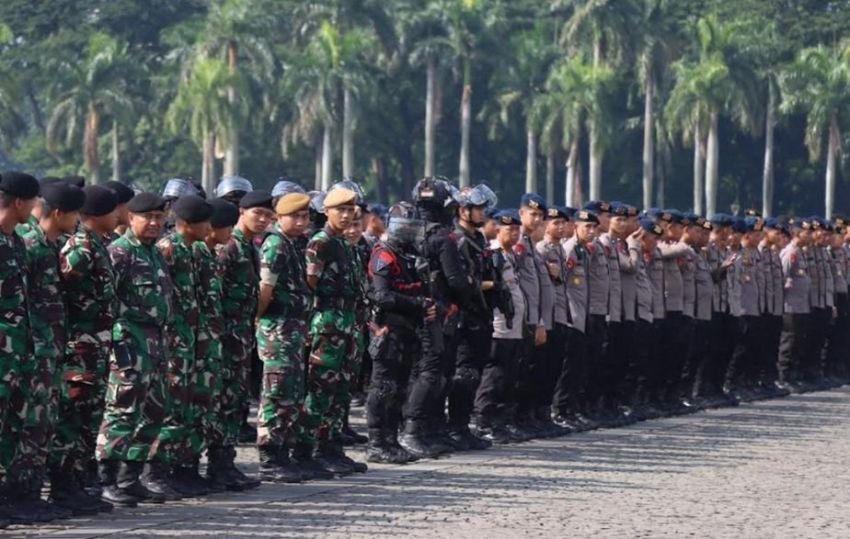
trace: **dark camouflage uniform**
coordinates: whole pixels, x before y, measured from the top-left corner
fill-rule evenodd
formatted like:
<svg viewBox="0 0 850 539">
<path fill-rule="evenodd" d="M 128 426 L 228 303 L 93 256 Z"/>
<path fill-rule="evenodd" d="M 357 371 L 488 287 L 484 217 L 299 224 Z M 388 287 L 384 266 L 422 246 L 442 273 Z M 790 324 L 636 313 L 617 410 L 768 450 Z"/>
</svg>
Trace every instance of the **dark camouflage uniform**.
<svg viewBox="0 0 850 539">
<path fill-rule="evenodd" d="M 192 386 L 195 374 L 196 332 L 199 316 L 199 308 L 197 296 L 198 279 L 192 247 L 179 232 L 173 232 L 156 244 L 164 260 L 173 285 L 174 317 L 166 327 L 167 357 L 167 389 L 170 394 L 169 405 L 159 439 L 160 443 L 157 453 L 159 460 L 168 464 L 182 463 L 187 464 L 192 462 L 191 443 L 189 437 L 196 423 L 197 408 L 193 405 Z"/>
<path fill-rule="evenodd" d="M 54 427 L 57 420 L 61 379 L 58 373 L 58 364 L 63 355 L 66 337 L 66 311 L 60 288 L 59 245 L 49 240 L 40 226 L 27 227 L 22 236 L 26 249 L 26 268 L 29 284 L 30 320 L 35 361 L 26 361 L 27 369 L 24 383 L 28 384 L 27 412 L 24 425 L 24 432 L 19 445 L 21 459 L 16 459 L 15 465 L 35 470 L 36 474 L 41 474 L 46 467 Z"/>
<path fill-rule="evenodd" d="M 230 241 L 220 249 L 218 258 L 222 277 L 222 310 L 224 322 L 223 347 L 223 362 L 229 377 L 225 382 L 226 391 L 222 396 L 222 412 L 224 416 L 226 435 L 225 446 L 236 446 L 245 407 L 249 399 L 250 375 L 252 355 L 256 341 L 254 322 L 256 315 L 258 298 L 259 272 L 258 254 L 254 245 L 240 230 L 236 228 Z"/>
<path fill-rule="evenodd" d="M 172 286 L 164 260 L 155 246 L 142 243 L 129 230 L 126 234 L 111 244 L 108 249 L 115 269 L 115 284 L 118 306 L 113 332 L 113 351 L 109 358 L 109 380 L 104 419 L 97 441 L 97 460 L 148 461 L 157 457 L 160 433 L 168 406 L 169 394 L 165 388 L 166 355 L 164 328 L 170 322 L 173 311 L 171 298 Z"/>
<path fill-rule="evenodd" d="M 0 485 L 6 474 L 11 474 L 7 479 L 10 483 L 28 480 L 26 474 L 29 470 L 13 465 L 18 451 L 18 443 L 22 433 L 26 410 L 27 389 L 23 382 L 27 365 L 32 363 L 32 346 L 28 306 L 28 284 L 25 271 L 26 262 L 23 242 L 16 233 L 8 234 L 0 232 L 0 311 L 2 315 L 0 319 Z"/>
<path fill-rule="evenodd" d="M 66 471 L 83 471 L 84 464 L 94 457 L 97 430 L 102 420 L 106 387 L 108 356 L 112 347 L 112 329 L 116 304 L 113 267 L 106 247 L 96 235 L 81 228 L 65 244 L 60 253 L 60 265 L 62 285 L 67 312 L 67 342 L 59 370 L 64 381 L 60 395 L 59 416 L 54 435 L 51 461 Z"/>
<path fill-rule="evenodd" d="M 304 421 L 304 353 L 306 338 L 306 320 L 310 294 L 306 281 L 304 262 L 289 239 L 276 227 L 266 237 L 262 245 L 260 255 L 260 279 L 263 284 L 273 287 L 272 299 L 265 313 L 260 317 L 257 329 L 257 345 L 259 356 L 263 363 L 263 374 L 258 419 L 258 445 L 295 447 L 300 432 L 299 424 Z"/>
<path fill-rule="evenodd" d="M 306 253 L 307 275 L 319 278 L 314 290 L 314 311 L 310 324 L 311 348 L 307 381 L 308 387 L 306 409 L 316 440 L 320 443 L 329 441 L 332 433 L 341 429 L 350 393 L 351 375 L 351 365 L 355 352 L 355 341 L 357 329 L 355 308 L 361 285 L 355 281 L 357 274 L 354 250 L 342 235 L 335 234 L 327 227 L 315 234 L 308 245 Z"/>
</svg>

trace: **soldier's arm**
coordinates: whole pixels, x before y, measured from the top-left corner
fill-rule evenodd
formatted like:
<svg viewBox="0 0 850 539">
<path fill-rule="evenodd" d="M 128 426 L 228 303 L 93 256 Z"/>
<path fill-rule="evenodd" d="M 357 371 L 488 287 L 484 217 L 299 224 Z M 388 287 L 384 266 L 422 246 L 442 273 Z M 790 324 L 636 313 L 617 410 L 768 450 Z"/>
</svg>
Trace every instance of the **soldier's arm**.
<svg viewBox="0 0 850 539">
<path fill-rule="evenodd" d="M 623 252 L 617 249 L 619 267 L 622 272 L 628 274 L 633 274 L 637 273 L 639 266 L 639 258 L 641 255 L 641 247 L 640 240 L 634 236 L 630 236 L 626 241 L 626 252 Z"/>
<path fill-rule="evenodd" d="M 312 289 L 316 288 L 323 273 L 325 262 L 325 243 L 319 239 L 314 238 L 308 245 L 305 252 L 306 266 L 306 278 L 308 286 Z"/>
<path fill-rule="evenodd" d="M 69 241 L 62 250 L 60 256 L 60 265 L 61 277 L 63 281 L 72 281 L 82 276 L 90 265 L 92 259 L 90 250 L 77 243 Z"/>
<path fill-rule="evenodd" d="M 257 313 L 257 317 L 263 316 L 266 312 L 272 300 L 275 287 L 281 278 L 281 274 L 285 269 L 279 247 L 279 241 L 273 234 L 266 238 L 261 247 L 260 254 L 260 280 L 259 297 Z"/>
<path fill-rule="evenodd" d="M 682 242 L 678 242 L 674 244 L 660 243 L 659 241 L 658 249 L 661 254 L 661 258 L 665 259 L 674 258 L 686 255 L 690 249 L 690 246 Z"/>
<path fill-rule="evenodd" d="M 440 242 L 439 259 L 441 268 L 446 278 L 448 285 L 452 290 L 453 294 L 465 300 L 471 296 L 471 284 L 461 262 L 461 256 L 456 243 L 449 238 L 445 238 Z"/>
<path fill-rule="evenodd" d="M 409 315 L 418 315 L 422 313 L 424 303 L 421 297 L 414 297 L 396 292 L 392 287 L 391 268 L 392 262 L 390 254 L 384 251 L 377 251 L 372 256 L 370 262 L 370 271 L 372 279 L 371 298 L 378 309 L 387 312 L 396 312 Z M 420 288 L 424 288 L 423 284 L 419 283 Z"/>
</svg>

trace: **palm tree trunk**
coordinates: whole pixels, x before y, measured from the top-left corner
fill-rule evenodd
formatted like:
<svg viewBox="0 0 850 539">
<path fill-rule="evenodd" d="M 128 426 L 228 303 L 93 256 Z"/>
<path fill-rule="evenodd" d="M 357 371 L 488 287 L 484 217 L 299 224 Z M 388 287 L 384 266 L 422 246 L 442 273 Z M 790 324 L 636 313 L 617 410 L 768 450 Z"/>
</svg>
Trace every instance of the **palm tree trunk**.
<svg viewBox="0 0 850 539">
<path fill-rule="evenodd" d="M 827 161 L 825 184 L 825 211 L 824 215 L 826 219 L 831 219 L 834 208 L 834 201 L 836 177 L 836 162 L 838 155 L 840 140 L 840 134 L 837 111 L 831 115 L 828 138 Z"/>
<path fill-rule="evenodd" d="M 317 190 L 321 190 L 322 186 L 322 172 L 323 168 L 322 164 L 323 156 L 323 138 L 319 136 L 316 136 L 316 141 L 314 145 L 314 188 Z"/>
<path fill-rule="evenodd" d="M 215 145 L 214 136 L 209 128 L 205 128 L 203 132 L 201 181 L 204 189 L 210 196 L 215 192 L 215 180 L 214 173 Z"/>
<path fill-rule="evenodd" d="M 599 200 L 601 197 L 601 176 L 603 155 L 603 151 L 599 139 L 599 129 L 595 120 L 591 123 L 590 130 L 590 145 L 589 176 L 590 200 Z"/>
<path fill-rule="evenodd" d="M 343 92 L 343 137 L 342 144 L 343 178 L 354 178 L 354 134 L 355 124 L 353 100 L 350 90 L 347 87 Z"/>
<path fill-rule="evenodd" d="M 659 163 L 659 166 L 656 172 L 656 178 L 657 180 L 655 192 L 655 206 L 658 208 L 664 208 L 666 204 L 665 203 L 666 170 L 664 163 Z"/>
<path fill-rule="evenodd" d="M 472 92 L 469 60 L 464 60 L 464 80 L 461 105 L 461 142 L 459 172 L 459 182 L 461 189 L 470 185 L 470 149 L 471 111 L 471 96 Z"/>
<path fill-rule="evenodd" d="M 702 216 L 705 185 L 704 184 L 704 174 L 705 172 L 703 156 L 704 152 L 703 142 L 701 136 L 699 124 L 694 127 L 694 134 L 693 177 L 693 208 L 695 213 Z"/>
<path fill-rule="evenodd" d="M 652 197 L 654 165 L 654 113 L 653 109 L 654 87 L 654 82 L 651 76 L 647 76 L 645 92 L 643 161 L 642 197 L 644 209 L 651 207 Z"/>
<path fill-rule="evenodd" d="M 556 151 L 554 143 L 550 143 L 549 151 L 547 152 L 546 167 L 546 200 L 548 205 L 554 204 L 555 174 L 555 170 L 556 166 L 555 161 L 555 151 Z"/>
<path fill-rule="evenodd" d="M 425 126 L 425 177 L 434 176 L 435 156 L 434 140 L 435 134 L 436 93 L 437 63 L 435 59 L 429 59 L 427 66 L 426 97 Z"/>
<path fill-rule="evenodd" d="M 112 134 L 112 181 L 121 182 L 120 154 L 119 139 L 119 129 L 118 122 L 113 119 Z"/>
<path fill-rule="evenodd" d="M 774 183 L 775 179 L 774 170 L 774 141 L 775 119 L 775 97 L 772 81 L 768 81 L 768 100 L 766 113 L 765 144 L 762 195 L 763 200 L 762 213 L 764 217 L 771 217 L 773 213 L 773 205 Z"/>
<path fill-rule="evenodd" d="M 710 219 L 716 212 L 716 208 L 718 188 L 719 142 L 718 144 L 719 115 L 716 111 L 711 114 L 707 148 L 705 188 L 706 194 L 706 214 Z"/>
<path fill-rule="evenodd" d="M 99 184 L 99 161 L 97 141 L 98 141 L 100 114 L 96 107 L 90 104 L 87 119 L 84 137 L 84 157 L 85 165 L 91 184 Z"/>
<path fill-rule="evenodd" d="M 576 186 L 578 178 L 578 160 L 579 146 L 578 141 L 571 142 L 568 159 L 566 164 L 567 172 L 566 176 L 565 199 L 566 206 L 577 207 L 577 191 Z"/>
<path fill-rule="evenodd" d="M 327 121 L 324 127 L 322 145 L 322 190 L 325 191 L 330 188 L 332 180 L 333 158 L 333 153 L 330 121 Z"/>
<path fill-rule="evenodd" d="M 239 171 L 239 130 L 237 125 L 231 125 L 228 135 L 229 143 L 225 151 L 223 176 L 238 175 Z M 230 41 L 227 45 L 227 58 L 229 70 L 231 74 L 235 74 L 237 69 L 237 59 L 238 51 L 236 42 Z M 232 107 L 235 106 L 238 97 L 235 89 L 231 86 L 228 90 L 228 100 Z"/>
<path fill-rule="evenodd" d="M 388 193 L 388 184 L 386 163 L 383 157 L 378 157 L 373 159 L 373 172 L 375 179 L 377 195 L 379 203 L 385 203 L 389 200 Z"/>
<path fill-rule="evenodd" d="M 536 158 L 537 148 L 537 138 L 533 128 L 527 126 L 527 151 L 526 174 L 526 192 L 531 193 L 537 193 L 538 184 Z"/>
</svg>

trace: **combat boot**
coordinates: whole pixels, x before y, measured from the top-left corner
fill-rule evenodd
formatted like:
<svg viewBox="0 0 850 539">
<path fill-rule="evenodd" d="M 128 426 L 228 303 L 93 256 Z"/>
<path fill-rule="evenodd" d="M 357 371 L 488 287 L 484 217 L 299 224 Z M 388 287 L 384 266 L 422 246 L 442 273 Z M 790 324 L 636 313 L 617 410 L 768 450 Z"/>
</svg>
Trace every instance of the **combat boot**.
<svg viewBox="0 0 850 539">
<path fill-rule="evenodd" d="M 39 504 L 35 502 L 34 496 L 29 485 L 24 482 L 16 482 L 7 487 L 8 494 L 6 508 L 9 520 L 11 524 L 24 525 L 30 525 L 51 522 L 56 518 L 53 512 L 47 510 Z"/>
<path fill-rule="evenodd" d="M 167 501 L 178 501 L 183 498 L 182 494 L 178 491 L 174 489 L 168 480 L 168 474 L 167 465 L 158 461 L 150 461 L 145 463 L 143 472 L 140 477 L 141 484 L 149 491 L 159 495 Z"/>
<path fill-rule="evenodd" d="M 374 463 L 397 464 L 404 464 L 408 462 L 408 457 L 403 457 L 394 451 L 387 437 L 385 429 L 369 429 L 369 441 L 366 449 L 367 461 Z"/>
<path fill-rule="evenodd" d="M 493 444 L 489 441 L 475 436 L 470 432 L 469 427 L 464 425 L 451 430 L 449 434 L 452 439 L 455 443 L 457 449 L 461 451 L 476 450 L 482 450 L 490 448 Z"/>
<path fill-rule="evenodd" d="M 58 469 L 52 469 L 50 473 L 50 491 L 48 500 L 55 505 L 66 509 L 76 516 L 97 514 L 99 511 L 99 504 L 96 506 L 86 492 L 78 485 L 74 479 L 73 474 L 63 473 Z"/>
<path fill-rule="evenodd" d="M 186 497 L 194 497 L 203 496 L 209 493 L 209 488 L 201 481 L 196 480 L 195 476 L 197 469 L 192 466 L 175 466 L 169 477 L 169 484 L 176 490 Z"/>
<path fill-rule="evenodd" d="M 448 428 L 445 422 L 441 420 L 432 420 L 423 423 L 423 435 L 427 443 L 433 447 L 440 455 L 452 453 L 455 449 L 451 438 L 449 435 Z"/>
<path fill-rule="evenodd" d="M 138 503 L 142 500 L 123 489 L 118 486 L 117 482 L 119 463 L 116 461 L 105 460 L 98 463 L 98 469 L 99 479 L 101 486 L 101 496 L 104 501 L 112 505 L 117 505 L 121 507 L 136 507 Z M 123 480 L 126 484 L 130 479 L 129 470 L 124 472 Z"/>
<path fill-rule="evenodd" d="M 39 477 L 33 477 L 28 482 L 28 501 L 32 507 L 50 516 L 55 520 L 71 518 L 74 514 L 69 510 L 42 499 L 41 494 L 43 484 L 43 480 Z"/>
<path fill-rule="evenodd" d="M 226 448 L 219 446 L 209 447 L 208 454 L 207 481 L 213 491 L 221 491 L 225 490 L 232 491 L 241 491 L 245 489 L 240 482 L 230 477 L 229 473 L 230 467 L 229 458 L 229 454 Z"/>
<path fill-rule="evenodd" d="M 418 458 L 423 458 L 432 459 L 436 458 L 441 454 L 438 447 L 435 447 L 425 435 L 425 428 L 423 423 L 411 420 L 406 422 L 404 431 L 399 440 L 399 444 L 403 448 L 410 454 Z"/>
<path fill-rule="evenodd" d="M 346 414 L 341 431 L 341 438 L 344 445 L 349 446 L 365 444 L 369 441 L 369 438 L 358 433 L 350 426 L 349 422 L 348 413 Z"/>
<path fill-rule="evenodd" d="M 288 455 L 284 453 L 284 448 L 277 446 L 258 446 L 259 462 L 259 478 L 263 481 L 279 483 L 299 483 L 302 479 L 301 475 L 298 470 L 291 466 Z M 285 455 L 285 462 L 282 460 Z"/>
<path fill-rule="evenodd" d="M 227 452 L 227 463 L 228 467 L 227 474 L 230 479 L 240 484 L 243 490 L 249 490 L 259 487 L 261 483 L 260 480 L 252 479 L 245 475 L 235 464 L 236 451 L 235 447 L 229 446 L 224 448 Z"/>
<path fill-rule="evenodd" d="M 334 474 L 325 469 L 317 462 L 313 458 L 313 451 L 309 444 L 303 443 L 298 443 L 292 453 L 293 463 L 299 471 L 303 481 L 316 480 L 329 480 L 334 478 Z"/>
<path fill-rule="evenodd" d="M 397 459 L 402 460 L 405 462 L 415 462 L 419 458 L 411 454 L 401 446 L 398 440 L 398 427 L 394 426 L 386 431 L 386 436 L 388 443 L 392 450 L 397 455 Z"/>
<path fill-rule="evenodd" d="M 474 430 L 473 434 L 478 437 L 489 441 L 494 444 L 500 445 L 509 444 L 512 440 L 510 435 L 500 424 L 494 420 L 482 417 L 478 417 L 474 424 Z"/>
<path fill-rule="evenodd" d="M 352 468 L 355 473 L 365 473 L 368 471 L 368 467 L 367 463 L 355 461 L 346 455 L 342 441 L 338 438 L 334 438 L 331 443 L 331 450 L 336 457 L 338 459 L 345 464 Z"/>
</svg>

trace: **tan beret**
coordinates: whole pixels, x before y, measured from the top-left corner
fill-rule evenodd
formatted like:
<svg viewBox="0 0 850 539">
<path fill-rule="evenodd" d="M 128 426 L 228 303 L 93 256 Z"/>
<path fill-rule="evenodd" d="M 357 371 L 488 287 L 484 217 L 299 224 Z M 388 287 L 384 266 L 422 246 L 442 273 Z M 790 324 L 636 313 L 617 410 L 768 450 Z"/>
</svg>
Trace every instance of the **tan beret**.
<svg viewBox="0 0 850 539">
<path fill-rule="evenodd" d="M 275 207 L 275 210 L 278 215 L 289 215 L 308 208 L 310 201 L 310 196 L 303 193 L 290 193 L 280 197 Z"/>
<path fill-rule="evenodd" d="M 330 191 L 325 198 L 324 205 L 325 209 L 348 205 L 356 205 L 357 194 L 353 191 L 343 188 L 338 188 Z"/>
</svg>

